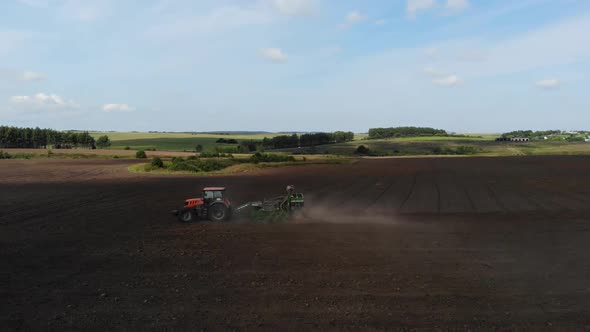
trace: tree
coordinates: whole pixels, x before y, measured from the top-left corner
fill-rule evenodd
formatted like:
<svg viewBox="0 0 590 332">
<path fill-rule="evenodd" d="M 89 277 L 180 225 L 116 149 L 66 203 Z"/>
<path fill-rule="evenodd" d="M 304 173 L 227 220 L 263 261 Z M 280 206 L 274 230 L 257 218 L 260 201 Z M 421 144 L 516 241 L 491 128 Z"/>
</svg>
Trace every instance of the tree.
<svg viewBox="0 0 590 332">
<path fill-rule="evenodd" d="M 163 162 L 160 158 L 156 156 L 155 158 L 154 156 L 151 162 L 151 166 L 159 168 L 163 168 L 164 166 Z"/>
<path fill-rule="evenodd" d="M 360 154 L 365 154 L 363 155 L 369 154 L 370 150 L 366 147 L 363 145 L 359 145 L 361 146 L 358 146 L 355 152 L 355 153 Z"/>
<path fill-rule="evenodd" d="M 203 146 L 200 144 L 199 144 L 195 147 L 195 151 L 198 153 L 202 152 L 203 150 Z"/>
<path fill-rule="evenodd" d="M 147 157 L 146 153 L 144 152 L 146 151 L 140 150 L 136 152 L 136 158 L 141 159 L 146 159 Z"/>
<path fill-rule="evenodd" d="M 100 136 L 96 141 L 96 146 L 101 149 L 107 148 L 111 146 L 111 143 L 109 137 L 106 135 L 102 136 Z"/>
<path fill-rule="evenodd" d="M 443 130 L 426 127 L 397 127 L 393 128 L 373 128 L 369 129 L 369 139 L 391 138 L 394 137 L 407 137 L 430 136 L 448 136 L 447 132 Z"/>
</svg>

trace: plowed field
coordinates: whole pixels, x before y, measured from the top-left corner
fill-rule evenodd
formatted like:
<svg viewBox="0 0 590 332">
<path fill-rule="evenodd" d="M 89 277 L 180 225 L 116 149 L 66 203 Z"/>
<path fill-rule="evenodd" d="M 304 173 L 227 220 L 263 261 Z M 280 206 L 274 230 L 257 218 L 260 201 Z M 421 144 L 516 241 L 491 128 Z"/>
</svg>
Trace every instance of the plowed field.
<svg viewBox="0 0 590 332">
<path fill-rule="evenodd" d="M 154 176 L 127 173 L 128 160 L 0 160 L 0 330 L 148 330 L 224 330 L 263 329 L 268 330 L 423 329 L 586 329 L 590 328 L 590 157 L 517 157 L 511 158 L 484 158 L 364 159 L 352 164 L 282 168 L 224 177 Z M 169 213 L 186 198 L 197 196 L 202 186 L 226 186 L 234 204 L 279 195 L 289 183 L 306 195 L 306 217 L 283 224 L 257 224 L 244 220 L 221 224 L 207 223 L 180 224 Z"/>
</svg>

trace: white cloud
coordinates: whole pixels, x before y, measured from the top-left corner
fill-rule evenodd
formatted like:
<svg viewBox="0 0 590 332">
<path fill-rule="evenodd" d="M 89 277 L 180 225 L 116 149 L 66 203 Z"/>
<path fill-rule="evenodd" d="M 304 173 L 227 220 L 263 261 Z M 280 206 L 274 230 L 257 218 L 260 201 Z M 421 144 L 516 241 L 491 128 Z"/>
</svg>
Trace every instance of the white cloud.
<svg viewBox="0 0 590 332">
<path fill-rule="evenodd" d="M 379 19 L 375 21 L 375 24 L 378 25 L 384 25 L 388 22 L 384 19 Z"/>
<path fill-rule="evenodd" d="M 284 15 L 297 16 L 311 16 L 317 14 L 319 10 L 318 0 L 272 0 L 273 5 L 276 10 L 280 13 Z"/>
<path fill-rule="evenodd" d="M 359 23 L 365 21 L 368 17 L 356 11 L 351 11 L 346 17 L 346 19 L 347 23 L 352 24 Z"/>
<path fill-rule="evenodd" d="M 77 108 L 80 106 L 71 100 L 67 100 L 55 94 L 38 93 L 38 94 L 31 96 L 21 95 L 23 96 L 14 96 L 10 98 L 11 104 L 17 105 L 39 107 L 68 108 Z"/>
<path fill-rule="evenodd" d="M 265 59 L 278 63 L 284 63 L 288 60 L 288 56 L 279 48 L 264 48 L 259 51 L 259 55 Z"/>
<path fill-rule="evenodd" d="M 450 75 L 431 66 L 426 66 L 428 67 L 423 68 L 423 73 L 428 76 L 432 78 L 432 83 L 441 86 L 450 87 L 458 85 L 462 83 L 462 80 L 458 76 L 454 74 L 450 74 Z"/>
<path fill-rule="evenodd" d="M 46 79 L 45 75 L 44 75 L 41 73 L 30 71 L 25 71 L 22 76 L 22 80 L 27 81 L 42 81 Z"/>
<path fill-rule="evenodd" d="M 410 17 L 415 17 L 418 12 L 433 9 L 436 5 L 436 0 L 408 0 L 407 3 L 406 9 L 407 13 Z"/>
<path fill-rule="evenodd" d="M 441 86 L 450 87 L 459 85 L 462 81 L 460 78 L 455 75 L 451 75 L 438 79 L 434 79 L 432 82 L 437 85 Z"/>
<path fill-rule="evenodd" d="M 546 90 L 551 90 L 556 89 L 560 87 L 561 83 L 558 79 L 546 79 L 538 81 L 535 84 L 537 87 Z"/>
<path fill-rule="evenodd" d="M 456 12 L 461 11 L 467 9 L 470 5 L 469 0 L 447 0 L 445 6 L 445 8 L 451 11 Z"/>
<path fill-rule="evenodd" d="M 121 104 L 114 103 L 112 104 L 105 104 L 103 107 L 103 111 L 106 112 L 132 112 L 136 109 L 132 107 L 125 103 Z"/>
</svg>

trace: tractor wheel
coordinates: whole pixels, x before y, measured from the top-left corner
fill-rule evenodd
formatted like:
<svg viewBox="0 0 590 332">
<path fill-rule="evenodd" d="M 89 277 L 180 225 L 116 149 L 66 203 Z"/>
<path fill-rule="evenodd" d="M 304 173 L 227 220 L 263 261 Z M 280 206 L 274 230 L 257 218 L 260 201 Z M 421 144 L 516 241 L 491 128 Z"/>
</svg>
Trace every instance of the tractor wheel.
<svg viewBox="0 0 590 332">
<path fill-rule="evenodd" d="M 185 208 L 180 211 L 178 215 L 178 220 L 181 222 L 187 223 L 189 222 L 193 222 L 197 220 L 197 216 L 194 210 L 192 209 L 187 209 Z"/>
<path fill-rule="evenodd" d="M 220 204 L 216 204 L 209 209 L 209 218 L 211 221 L 218 222 L 224 221 L 228 219 L 229 215 L 228 210 L 224 205 Z"/>
</svg>

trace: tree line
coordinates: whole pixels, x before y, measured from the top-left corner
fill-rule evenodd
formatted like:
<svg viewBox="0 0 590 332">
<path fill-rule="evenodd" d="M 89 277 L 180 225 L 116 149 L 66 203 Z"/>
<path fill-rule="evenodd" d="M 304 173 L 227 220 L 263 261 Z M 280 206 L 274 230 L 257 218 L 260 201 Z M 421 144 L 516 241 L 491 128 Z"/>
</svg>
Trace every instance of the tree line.
<svg viewBox="0 0 590 332">
<path fill-rule="evenodd" d="M 448 136 L 448 134 L 445 130 L 426 127 L 393 127 L 389 128 L 373 128 L 369 129 L 368 134 L 368 139 L 396 138 L 401 137 L 433 136 Z"/>
<path fill-rule="evenodd" d="M 235 139 L 231 139 L 219 138 L 216 142 L 216 143 L 223 144 L 238 144 L 239 142 Z"/>
<path fill-rule="evenodd" d="M 49 129 L 33 128 L 24 128 L 4 126 L 0 126 L 0 147 L 5 148 L 46 148 L 50 146 L 57 149 L 62 148 L 71 148 L 75 147 L 90 148 L 96 148 L 96 140 L 87 132 L 66 132 Z"/>
<path fill-rule="evenodd" d="M 331 133 L 323 133 L 325 132 L 303 134 L 299 135 L 295 134 L 289 135 L 282 135 L 269 138 L 265 137 L 262 141 L 262 147 L 265 149 L 282 149 L 286 148 L 309 147 L 320 145 L 348 142 L 354 140 L 354 132 L 348 132 L 338 131 Z"/>
<path fill-rule="evenodd" d="M 558 135 L 562 134 L 562 130 L 546 130 L 542 131 L 522 130 L 516 130 L 518 131 L 514 131 L 502 134 L 502 137 L 511 138 L 532 138 L 548 136 L 554 135 Z"/>
</svg>

